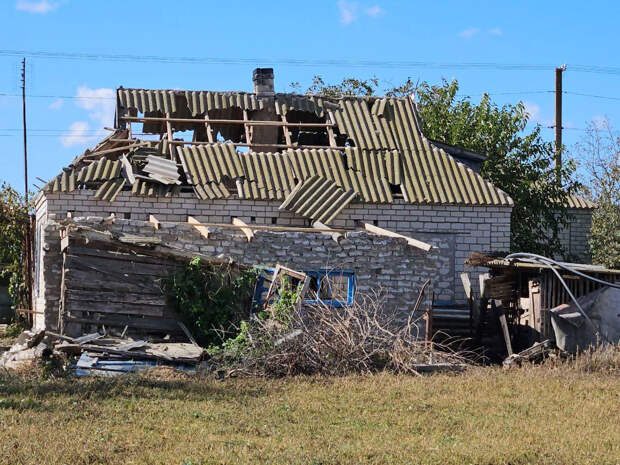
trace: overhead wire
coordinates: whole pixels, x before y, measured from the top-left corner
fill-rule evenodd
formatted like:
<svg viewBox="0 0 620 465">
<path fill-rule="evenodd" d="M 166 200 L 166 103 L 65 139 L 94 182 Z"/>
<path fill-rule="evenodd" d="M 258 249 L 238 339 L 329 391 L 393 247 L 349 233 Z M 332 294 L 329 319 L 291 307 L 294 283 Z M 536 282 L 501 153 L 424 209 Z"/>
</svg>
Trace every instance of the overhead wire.
<svg viewBox="0 0 620 465">
<path fill-rule="evenodd" d="M 499 63 L 495 62 L 462 62 L 416 61 L 345 59 L 323 59 L 271 58 L 213 57 L 167 56 L 128 54 L 96 53 L 66 52 L 0 49 L 0 56 L 21 57 L 33 57 L 47 59 L 54 59 L 86 61 L 146 62 L 156 63 L 185 64 L 222 65 L 239 64 L 239 65 L 274 64 L 294 66 L 337 66 L 392 69 L 420 68 L 435 69 L 458 69 L 544 71 L 557 68 L 556 64 Z M 573 64 L 568 63 L 568 69 L 572 71 L 590 73 L 620 75 L 620 67 L 612 66 Z"/>
</svg>

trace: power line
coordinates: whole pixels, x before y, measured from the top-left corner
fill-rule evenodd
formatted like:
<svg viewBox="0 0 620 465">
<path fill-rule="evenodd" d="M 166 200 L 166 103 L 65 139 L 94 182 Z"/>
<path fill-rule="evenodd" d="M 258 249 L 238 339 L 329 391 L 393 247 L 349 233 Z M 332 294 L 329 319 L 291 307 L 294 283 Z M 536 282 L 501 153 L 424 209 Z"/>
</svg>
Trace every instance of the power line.
<svg viewBox="0 0 620 465">
<path fill-rule="evenodd" d="M 36 58 L 87 61 L 138 62 L 146 62 L 172 64 L 227 65 L 236 64 L 241 65 L 274 64 L 294 66 L 330 66 L 393 69 L 421 68 L 432 69 L 464 69 L 522 71 L 547 71 L 557 66 L 552 64 L 501 63 L 491 62 L 441 62 L 407 61 L 363 60 L 327 59 L 267 58 L 193 57 L 120 54 L 86 53 L 20 50 L 13 50 L 5 49 L 0 51 L 0 56 L 23 56 Z M 595 65 L 569 64 L 569 71 L 603 74 L 620 75 L 620 67 Z"/>
<path fill-rule="evenodd" d="M 591 94 L 576 92 L 568 91 L 564 91 L 565 94 L 569 94 L 578 96 L 582 96 L 586 97 L 603 99 L 614 100 L 616 100 L 620 101 L 620 97 L 616 97 L 606 96 Z"/>
<path fill-rule="evenodd" d="M 84 96 L 76 96 L 54 95 L 37 95 L 29 94 L 25 97 L 38 98 L 53 98 L 72 99 L 76 99 L 80 100 L 84 99 L 89 100 L 87 99 L 100 100 L 115 100 L 115 97 L 106 97 Z M 9 97 L 21 97 L 21 94 L 9 93 L 0 93 L 0 96 Z"/>
</svg>

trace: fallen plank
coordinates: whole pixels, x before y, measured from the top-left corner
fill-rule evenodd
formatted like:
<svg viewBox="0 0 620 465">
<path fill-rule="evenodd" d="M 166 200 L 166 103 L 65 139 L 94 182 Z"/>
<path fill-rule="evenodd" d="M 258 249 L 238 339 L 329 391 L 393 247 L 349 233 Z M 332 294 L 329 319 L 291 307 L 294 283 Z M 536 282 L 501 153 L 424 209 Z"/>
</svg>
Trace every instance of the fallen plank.
<svg viewBox="0 0 620 465">
<path fill-rule="evenodd" d="M 367 231 L 380 235 L 388 237 L 401 238 L 407 240 L 408 245 L 421 249 L 427 252 L 434 248 L 431 245 L 404 235 L 378 227 L 368 223 L 365 223 L 364 226 Z"/>
</svg>

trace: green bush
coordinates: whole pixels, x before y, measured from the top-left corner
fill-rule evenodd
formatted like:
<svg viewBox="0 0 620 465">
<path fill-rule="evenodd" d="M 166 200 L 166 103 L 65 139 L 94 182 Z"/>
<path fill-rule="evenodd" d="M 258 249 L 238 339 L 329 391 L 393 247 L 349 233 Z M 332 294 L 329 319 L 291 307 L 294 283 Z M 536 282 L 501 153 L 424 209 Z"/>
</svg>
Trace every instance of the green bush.
<svg viewBox="0 0 620 465">
<path fill-rule="evenodd" d="M 188 262 L 187 266 L 172 272 L 163 284 L 163 288 L 173 306 L 181 316 L 199 344 L 205 347 L 218 344 L 235 334 L 242 320 L 247 319 L 251 311 L 252 299 L 258 275 L 257 269 L 239 270 L 230 265 L 214 265 L 205 263 L 197 257 Z"/>
</svg>

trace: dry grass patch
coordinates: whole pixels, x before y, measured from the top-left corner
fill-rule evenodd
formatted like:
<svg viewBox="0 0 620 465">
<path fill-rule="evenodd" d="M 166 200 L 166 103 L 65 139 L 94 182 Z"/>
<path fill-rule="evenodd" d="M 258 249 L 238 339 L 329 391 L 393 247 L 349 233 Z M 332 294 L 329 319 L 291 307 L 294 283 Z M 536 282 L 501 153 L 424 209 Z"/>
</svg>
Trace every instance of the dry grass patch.
<svg viewBox="0 0 620 465">
<path fill-rule="evenodd" d="M 563 366 L 527 367 L 508 371 L 492 368 L 477 368 L 460 375 L 437 375 L 424 378 L 383 374 L 337 378 L 237 379 L 223 382 L 161 370 L 115 379 L 62 379 L 44 380 L 4 375 L 0 380 L 0 463 L 95 464 L 309 463 L 318 464 L 348 463 L 495 464 L 617 464 L 620 454 L 620 373 L 616 370 L 587 373 L 576 363 Z"/>
</svg>

